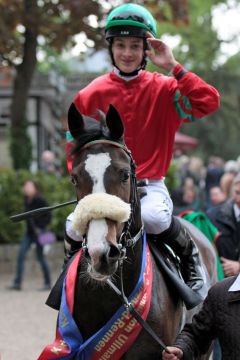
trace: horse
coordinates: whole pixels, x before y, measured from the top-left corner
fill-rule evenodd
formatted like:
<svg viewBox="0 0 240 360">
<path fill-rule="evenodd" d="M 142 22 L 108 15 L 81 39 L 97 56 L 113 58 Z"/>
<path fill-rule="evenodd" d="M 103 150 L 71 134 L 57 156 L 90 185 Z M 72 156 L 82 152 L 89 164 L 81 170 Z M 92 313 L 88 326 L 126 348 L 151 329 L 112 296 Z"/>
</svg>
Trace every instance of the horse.
<svg viewBox="0 0 240 360">
<path fill-rule="evenodd" d="M 74 212 L 74 230 L 83 236 L 83 244 L 81 250 L 74 256 L 70 266 L 76 275 L 70 275 L 63 288 L 64 304 L 60 308 L 65 309 L 67 303 L 72 303 L 67 310 L 60 311 L 59 317 L 63 330 L 58 332 L 62 348 L 69 349 L 72 340 L 74 350 L 71 359 L 117 359 L 132 360 L 161 359 L 162 350 L 166 344 L 172 344 L 189 313 L 191 317 L 198 307 L 188 312 L 184 306 L 183 302 L 157 265 L 148 244 L 147 236 L 144 231 L 142 224 L 140 198 L 138 192 L 134 161 L 123 140 L 124 130 L 122 121 L 116 109 L 111 104 L 106 115 L 100 113 L 101 120 L 84 116 L 74 107 L 69 112 L 68 125 L 75 145 L 72 155 L 72 168 L 71 179 L 76 191 L 78 204 Z M 200 251 L 210 285 L 216 282 L 216 256 L 211 244 L 199 230 L 182 219 L 196 241 Z M 64 330 L 73 319 L 75 328 L 74 339 L 68 341 L 70 335 L 63 336 Z M 160 344 L 142 325 L 131 310 L 134 306 L 135 311 L 160 340 Z M 68 312 L 72 312 L 70 321 L 67 316 Z M 42 356 L 40 360 L 51 358 Z M 81 344 L 76 344 L 76 337 Z M 171 255 L 169 261 L 173 261 Z"/>
</svg>

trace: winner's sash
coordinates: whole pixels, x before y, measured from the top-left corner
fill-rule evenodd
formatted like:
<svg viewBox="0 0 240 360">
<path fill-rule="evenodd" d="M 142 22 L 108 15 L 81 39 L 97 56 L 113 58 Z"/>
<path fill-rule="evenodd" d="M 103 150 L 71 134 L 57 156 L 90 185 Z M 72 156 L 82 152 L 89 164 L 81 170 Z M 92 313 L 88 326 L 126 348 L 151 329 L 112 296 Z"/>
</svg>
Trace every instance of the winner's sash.
<svg viewBox="0 0 240 360">
<path fill-rule="evenodd" d="M 116 360 L 120 359 L 133 343 L 141 330 L 141 326 L 123 305 L 118 310 L 110 320 L 96 333 L 84 342 L 75 322 L 72 316 L 74 303 L 74 291 L 78 265 L 83 250 L 80 250 L 68 269 L 63 288 L 62 295 L 61 305 L 59 313 L 58 324 L 55 341 L 44 349 L 38 360 L 52 360 L 56 359 L 63 360 L 73 359 L 78 360 L 99 360 L 112 359 Z M 138 283 L 128 299 L 144 320 L 146 320 L 150 307 L 152 286 L 152 264 L 150 252 L 146 240 L 146 235 L 144 235 L 143 244 L 142 265 Z"/>
</svg>

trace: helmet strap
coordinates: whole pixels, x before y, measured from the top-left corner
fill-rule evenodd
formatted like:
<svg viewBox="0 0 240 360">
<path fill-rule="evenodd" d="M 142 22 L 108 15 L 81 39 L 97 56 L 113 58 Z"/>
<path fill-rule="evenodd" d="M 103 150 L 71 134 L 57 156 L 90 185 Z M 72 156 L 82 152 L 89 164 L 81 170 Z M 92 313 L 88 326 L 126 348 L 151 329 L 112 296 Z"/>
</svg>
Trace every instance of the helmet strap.
<svg viewBox="0 0 240 360">
<path fill-rule="evenodd" d="M 136 70 L 130 73 L 126 73 L 122 71 L 115 65 L 114 66 L 114 71 L 116 74 L 118 76 L 122 78 L 127 81 L 137 77 L 140 73 L 142 70 L 143 69 L 139 68 Z"/>
</svg>

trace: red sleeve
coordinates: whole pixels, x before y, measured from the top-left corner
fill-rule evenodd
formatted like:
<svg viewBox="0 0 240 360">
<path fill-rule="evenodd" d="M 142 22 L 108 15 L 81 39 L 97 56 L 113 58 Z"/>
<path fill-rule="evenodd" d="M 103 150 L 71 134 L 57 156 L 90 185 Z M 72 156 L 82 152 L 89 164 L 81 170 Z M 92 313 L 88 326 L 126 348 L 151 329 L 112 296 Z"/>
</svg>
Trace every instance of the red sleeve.
<svg viewBox="0 0 240 360">
<path fill-rule="evenodd" d="M 174 99 L 176 108 L 181 118 L 185 121 L 193 121 L 197 118 L 201 118 L 214 112 L 219 109 L 220 103 L 220 96 L 218 91 L 212 86 L 207 83 L 198 76 L 191 72 L 186 70 L 181 64 L 177 64 L 173 71 L 173 75 L 177 81 L 178 86 L 175 95 L 175 99 Z"/>
</svg>

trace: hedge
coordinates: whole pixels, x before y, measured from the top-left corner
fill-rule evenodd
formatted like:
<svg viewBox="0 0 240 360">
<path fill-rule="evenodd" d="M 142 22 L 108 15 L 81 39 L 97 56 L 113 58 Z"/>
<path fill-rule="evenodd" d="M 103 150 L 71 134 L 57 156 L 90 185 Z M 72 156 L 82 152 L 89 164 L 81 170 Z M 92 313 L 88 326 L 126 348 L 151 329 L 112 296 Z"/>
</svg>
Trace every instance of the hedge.
<svg viewBox="0 0 240 360">
<path fill-rule="evenodd" d="M 0 244 L 18 243 L 20 241 L 25 229 L 25 221 L 22 221 L 15 223 L 10 220 L 10 216 L 20 213 L 24 211 L 23 204 L 23 198 L 22 187 L 25 181 L 29 179 L 36 181 L 40 188 L 42 195 L 47 201 L 49 205 L 53 205 L 69 201 L 76 198 L 74 189 L 72 184 L 71 184 L 69 176 L 57 178 L 56 176 L 40 172 L 33 174 L 25 170 L 17 170 L 19 171 L 0 169 L 0 197 L 1 201 L 0 208 Z M 74 209 L 74 205 L 68 205 L 68 206 L 54 210 L 52 213 L 52 220 L 49 227 L 55 232 L 59 240 L 63 240 L 64 229 L 64 225 L 67 215 Z"/>
<path fill-rule="evenodd" d="M 22 221 L 15 223 L 10 220 L 10 216 L 20 213 L 24 211 L 23 204 L 22 186 L 26 180 L 31 179 L 37 182 L 40 187 L 42 194 L 47 201 L 49 205 L 54 205 L 76 199 L 75 191 L 69 176 L 59 177 L 40 172 L 33 174 L 25 170 L 17 170 L 19 171 L 5 170 L 0 170 L 0 197 L 1 201 L 0 206 L 0 244 L 18 243 L 20 241 L 25 229 L 25 221 Z M 64 226 L 67 215 L 74 209 L 74 205 L 68 205 L 68 206 L 61 208 L 52 211 L 52 219 L 50 227 L 56 234 L 59 241 L 63 240 L 64 230 Z M 175 187 L 175 167 L 171 165 L 166 179 L 166 183 L 170 191 Z"/>
</svg>

